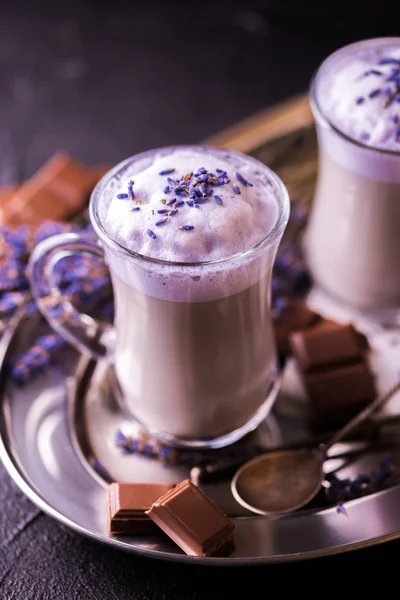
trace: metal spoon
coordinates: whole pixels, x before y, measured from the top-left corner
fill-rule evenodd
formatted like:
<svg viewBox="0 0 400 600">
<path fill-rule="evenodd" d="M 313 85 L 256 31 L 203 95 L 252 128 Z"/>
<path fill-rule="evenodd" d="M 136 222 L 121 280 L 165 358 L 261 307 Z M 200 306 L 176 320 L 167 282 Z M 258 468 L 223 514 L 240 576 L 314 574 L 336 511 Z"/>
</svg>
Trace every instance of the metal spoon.
<svg viewBox="0 0 400 600">
<path fill-rule="evenodd" d="M 232 480 L 231 487 L 233 495 L 240 504 L 254 513 L 265 515 L 277 515 L 291 512 L 307 504 L 319 492 L 324 476 L 323 467 L 329 449 L 344 438 L 390 399 L 400 388 L 400 380 L 385 394 L 374 401 L 352 419 L 333 436 L 330 441 L 315 448 L 309 449 L 285 449 L 268 452 L 252 459 L 239 468 Z"/>
</svg>

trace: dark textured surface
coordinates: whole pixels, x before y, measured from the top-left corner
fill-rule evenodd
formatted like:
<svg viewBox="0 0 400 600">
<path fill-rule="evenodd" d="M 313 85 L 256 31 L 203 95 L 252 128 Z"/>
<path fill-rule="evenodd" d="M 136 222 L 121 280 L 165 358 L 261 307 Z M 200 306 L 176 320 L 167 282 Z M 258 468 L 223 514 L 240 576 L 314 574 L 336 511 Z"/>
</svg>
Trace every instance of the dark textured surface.
<svg viewBox="0 0 400 600">
<path fill-rule="evenodd" d="M 306 89 L 310 76 L 322 58 L 351 35 L 341 32 L 327 36 L 304 35 L 292 26 L 286 29 L 280 14 L 279 25 L 260 9 L 262 2 L 238 2 L 234 3 L 204 2 L 197 8 L 189 3 L 133 2 L 112 11 L 103 7 L 103 3 L 71 1 L 63 7 L 55 3 L 41 2 L 39 11 L 17 0 L 0 5 L 0 183 L 28 176 L 56 150 L 64 148 L 88 164 L 113 163 L 140 150 L 163 144 L 195 142 L 253 112 Z M 275 574 L 284 579 L 329 565 L 335 569 L 361 561 L 385 561 L 396 556 L 400 546 L 397 542 L 337 557 L 302 563 L 251 568 L 222 569 L 183 566 L 126 555 L 82 538 L 41 513 L 19 492 L 0 466 L 0 600 L 85 599 L 178 599 L 224 598 L 244 585 L 267 591 L 270 578 Z M 212 579 L 218 580 L 217 588 L 212 587 Z"/>
</svg>

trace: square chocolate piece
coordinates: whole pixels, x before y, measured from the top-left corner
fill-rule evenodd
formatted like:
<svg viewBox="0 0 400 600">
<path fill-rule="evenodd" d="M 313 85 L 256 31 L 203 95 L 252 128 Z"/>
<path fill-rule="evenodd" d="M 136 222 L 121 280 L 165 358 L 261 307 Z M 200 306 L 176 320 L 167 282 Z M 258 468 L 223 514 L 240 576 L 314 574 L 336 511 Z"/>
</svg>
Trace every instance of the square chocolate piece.
<svg viewBox="0 0 400 600">
<path fill-rule="evenodd" d="M 295 331 L 303 330 L 313 326 L 321 320 L 321 316 L 312 310 L 300 299 L 291 298 L 284 302 L 284 306 L 279 310 L 279 314 L 275 316 L 273 321 L 276 340 L 279 354 L 284 357 L 291 354 L 291 349 L 289 339 L 290 334 Z"/>
<path fill-rule="evenodd" d="M 17 191 L 18 187 L 17 185 L 9 185 L 0 188 L 0 207 L 4 206 L 10 199 L 16 191 Z"/>
<path fill-rule="evenodd" d="M 137 534 L 154 533 L 159 530 L 155 524 L 145 513 L 158 498 L 173 488 L 174 484 L 121 483 L 112 483 L 108 486 L 107 495 L 107 499 L 109 523 L 109 533 L 114 534 Z"/>
<path fill-rule="evenodd" d="M 198 486 L 194 485 L 190 480 L 185 480 L 153 503 L 152 507 L 146 513 L 186 554 L 194 556 L 226 556 L 234 550 L 234 541 L 233 534 L 235 525 Z"/>
<path fill-rule="evenodd" d="M 290 342 L 293 354 L 296 359 L 301 370 L 306 373 L 314 372 L 334 367 L 345 364 L 349 364 L 363 361 L 366 347 L 366 345 L 361 334 L 350 324 L 336 324 L 332 322 L 327 326 L 316 326 L 305 331 L 294 332 L 290 336 Z"/>
<path fill-rule="evenodd" d="M 4 204 L 0 217 L 2 223 L 12 226 L 17 226 L 21 224 L 26 224 L 37 226 L 47 220 L 65 220 L 73 217 L 81 211 L 87 203 L 97 175 L 75 161 L 64 152 L 57 153 L 30 178 L 20 186 Z"/>
<path fill-rule="evenodd" d="M 363 362 L 349 365 L 314 373 L 310 373 L 305 376 L 305 381 L 308 393 L 314 412 L 314 421 L 324 424 L 334 425 L 350 418 L 359 412 L 375 399 L 376 395 L 374 378 L 367 364 Z"/>
</svg>

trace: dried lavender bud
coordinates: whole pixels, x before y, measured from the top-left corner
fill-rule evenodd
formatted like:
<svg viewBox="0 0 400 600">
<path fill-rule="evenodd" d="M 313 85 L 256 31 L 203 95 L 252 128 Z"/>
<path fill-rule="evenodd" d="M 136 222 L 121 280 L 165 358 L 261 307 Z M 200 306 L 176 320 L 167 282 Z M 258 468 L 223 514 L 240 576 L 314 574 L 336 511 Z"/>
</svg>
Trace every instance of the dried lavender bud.
<svg viewBox="0 0 400 600">
<path fill-rule="evenodd" d="M 130 199 L 134 200 L 134 193 L 133 189 L 134 181 L 132 180 L 131 179 L 128 183 L 128 192 Z"/>
<path fill-rule="evenodd" d="M 369 98 L 372 99 L 376 97 L 381 94 L 381 89 L 373 89 L 369 94 Z"/>
<path fill-rule="evenodd" d="M 246 187 L 253 187 L 253 184 L 249 183 L 239 172 L 236 172 L 236 177 L 239 182 Z"/>
</svg>

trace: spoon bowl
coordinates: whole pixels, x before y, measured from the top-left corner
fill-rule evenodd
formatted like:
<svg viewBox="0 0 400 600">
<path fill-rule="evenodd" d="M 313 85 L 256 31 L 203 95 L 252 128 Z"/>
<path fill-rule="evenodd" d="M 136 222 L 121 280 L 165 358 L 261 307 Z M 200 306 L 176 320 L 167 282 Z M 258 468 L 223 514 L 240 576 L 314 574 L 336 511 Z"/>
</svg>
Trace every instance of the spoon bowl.
<svg viewBox="0 0 400 600">
<path fill-rule="evenodd" d="M 282 450 L 261 455 L 244 464 L 236 473 L 232 481 L 231 489 L 234 497 L 240 504 L 255 513 L 262 515 L 277 515 L 291 512 L 307 504 L 319 491 L 323 474 L 323 466 L 326 455 L 324 449 L 321 447 L 316 449 Z"/>
<path fill-rule="evenodd" d="M 323 466 L 329 449 L 344 438 L 390 399 L 400 388 L 400 380 L 384 395 L 376 399 L 354 417 L 344 426 L 336 432 L 328 443 L 314 448 L 286 449 L 270 451 L 248 461 L 238 469 L 232 480 L 231 486 L 232 494 L 241 505 L 254 513 L 262 515 L 279 515 L 289 513 L 306 505 L 320 490 L 324 476 Z"/>
</svg>

